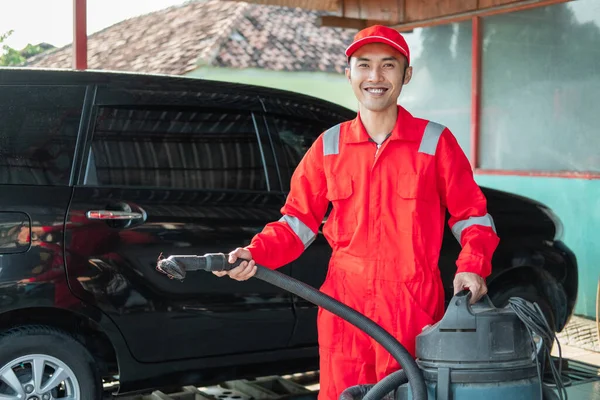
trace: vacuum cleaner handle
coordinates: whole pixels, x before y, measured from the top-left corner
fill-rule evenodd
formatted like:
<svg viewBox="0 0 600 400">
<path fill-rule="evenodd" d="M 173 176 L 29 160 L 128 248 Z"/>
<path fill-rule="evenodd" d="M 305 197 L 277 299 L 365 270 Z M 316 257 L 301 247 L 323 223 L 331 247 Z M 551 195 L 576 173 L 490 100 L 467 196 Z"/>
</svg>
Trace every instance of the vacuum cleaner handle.
<svg viewBox="0 0 600 400">
<path fill-rule="evenodd" d="M 228 256 L 222 253 L 208 253 L 202 256 L 194 255 L 172 255 L 167 258 L 159 258 L 156 269 L 170 278 L 182 281 L 184 280 L 188 271 L 193 271 L 202 270 L 211 272 L 222 271 L 228 271 L 238 266 L 243 262 L 248 260 L 239 257 L 234 263 L 229 263 Z"/>
<path fill-rule="evenodd" d="M 470 304 L 470 300 L 472 295 L 471 291 L 465 289 L 455 294 L 450 301 L 445 314 L 439 323 L 440 325 L 440 329 L 453 330 L 476 330 L 476 319 L 472 317 L 474 315 L 473 311 L 479 309 L 484 309 L 495 308 L 488 295 L 485 295 L 473 305 Z"/>
<path fill-rule="evenodd" d="M 471 305 L 470 304 L 471 309 L 480 308 L 495 308 L 495 307 L 490 298 L 487 294 L 485 294 L 475 303 Z M 469 290 L 469 294 L 468 299 L 470 300 L 471 296 L 472 298 L 472 294 Z"/>
<path fill-rule="evenodd" d="M 491 308 L 496 308 L 487 294 L 483 295 L 476 303 L 470 305 L 470 301 L 472 296 L 472 292 L 467 289 L 463 289 L 455 294 L 451 302 L 456 299 L 466 298 L 467 303 L 465 305 L 471 309 L 480 307 Z M 463 302 L 459 301 L 459 304 Z"/>
</svg>

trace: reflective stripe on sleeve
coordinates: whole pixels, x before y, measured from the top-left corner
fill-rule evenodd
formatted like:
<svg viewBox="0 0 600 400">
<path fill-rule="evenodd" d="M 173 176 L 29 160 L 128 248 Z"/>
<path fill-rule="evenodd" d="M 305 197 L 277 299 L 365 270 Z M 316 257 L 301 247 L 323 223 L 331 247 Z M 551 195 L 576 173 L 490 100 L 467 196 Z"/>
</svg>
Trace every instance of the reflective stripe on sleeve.
<svg viewBox="0 0 600 400">
<path fill-rule="evenodd" d="M 323 146 L 324 156 L 331 155 L 339 154 L 340 125 L 339 124 L 329 129 L 324 133 L 323 142 Z"/>
<path fill-rule="evenodd" d="M 278 221 L 285 222 L 290 226 L 293 231 L 299 238 L 304 245 L 305 249 L 316 239 L 315 233 L 306 225 L 302 221 L 296 217 L 287 215 L 285 215 Z"/>
<path fill-rule="evenodd" d="M 445 128 L 445 126 L 439 124 L 431 121 L 429 121 L 425 129 L 421 142 L 419 149 L 419 152 L 424 153 L 431 155 L 435 155 L 437 146 L 442 133 Z"/>
<path fill-rule="evenodd" d="M 460 244 L 461 242 L 462 232 L 470 226 L 477 225 L 491 227 L 495 233 L 497 233 L 493 219 L 489 213 L 484 216 L 480 217 L 471 217 L 465 220 L 459 221 L 452 226 L 452 232 L 455 237 Z"/>
</svg>

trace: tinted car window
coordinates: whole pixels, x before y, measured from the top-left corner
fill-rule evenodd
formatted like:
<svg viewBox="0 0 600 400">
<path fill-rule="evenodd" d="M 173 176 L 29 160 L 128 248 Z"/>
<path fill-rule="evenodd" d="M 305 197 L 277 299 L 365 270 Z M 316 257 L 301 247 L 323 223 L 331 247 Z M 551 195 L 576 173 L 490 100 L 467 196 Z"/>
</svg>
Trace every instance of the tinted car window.
<svg viewBox="0 0 600 400">
<path fill-rule="evenodd" d="M 317 137 L 338 122 L 332 122 L 330 125 L 320 121 L 315 121 L 295 119 L 275 116 L 270 117 L 275 128 L 280 140 L 290 167 L 295 168 Z"/>
<path fill-rule="evenodd" d="M 205 189 L 266 190 L 267 184 L 260 146 L 251 113 L 203 109 L 184 109 L 101 107 L 97 112 L 92 150 L 95 165 L 94 178 L 87 183 L 105 186 L 118 186 Z"/>
<path fill-rule="evenodd" d="M 304 119 L 272 115 L 267 116 L 270 134 L 274 137 L 276 155 L 281 167 L 281 171 L 282 189 L 285 191 L 289 190 L 291 177 L 294 171 L 306 152 L 318 137 L 320 135 L 328 129 L 342 121 L 342 119 L 327 122 L 309 118 Z"/>
<path fill-rule="evenodd" d="M 86 88 L 70 86 L 33 86 L 0 86 L 0 184 L 43 185 L 68 185 Z"/>
</svg>

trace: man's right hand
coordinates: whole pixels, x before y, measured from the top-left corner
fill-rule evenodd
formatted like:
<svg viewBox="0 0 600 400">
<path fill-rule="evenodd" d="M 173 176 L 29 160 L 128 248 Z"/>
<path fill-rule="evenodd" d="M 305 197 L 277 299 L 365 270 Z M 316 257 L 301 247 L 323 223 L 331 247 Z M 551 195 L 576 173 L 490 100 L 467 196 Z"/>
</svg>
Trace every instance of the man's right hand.
<svg viewBox="0 0 600 400">
<path fill-rule="evenodd" d="M 228 259 L 229 263 L 233 263 L 239 258 L 250 260 L 249 262 L 245 261 L 235 268 L 229 271 L 216 271 L 212 273 L 220 277 L 227 275 L 231 278 L 240 281 L 244 281 L 249 279 L 254 276 L 257 270 L 255 262 L 252 258 L 250 251 L 242 248 L 238 248 L 233 251 L 229 253 Z"/>
</svg>

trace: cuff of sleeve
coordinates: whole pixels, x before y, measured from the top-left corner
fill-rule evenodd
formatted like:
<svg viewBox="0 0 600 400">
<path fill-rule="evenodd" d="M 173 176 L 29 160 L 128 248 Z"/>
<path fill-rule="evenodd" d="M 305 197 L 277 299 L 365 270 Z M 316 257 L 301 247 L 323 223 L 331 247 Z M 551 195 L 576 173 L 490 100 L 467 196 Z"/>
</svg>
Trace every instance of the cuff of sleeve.
<svg viewBox="0 0 600 400">
<path fill-rule="evenodd" d="M 467 272 L 474 273 L 479 275 L 484 279 L 490 275 L 492 266 L 490 262 L 482 257 L 476 255 L 470 254 L 460 255 L 456 263 L 457 267 L 457 273 Z"/>
<path fill-rule="evenodd" d="M 276 269 L 278 266 L 269 263 L 269 258 L 264 250 L 263 246 L 253 241 L 252 243 L 244 248 L 250 252 L 252 258 L 255 262 L 257 264 L 270 269 Z"/>
</svg>

